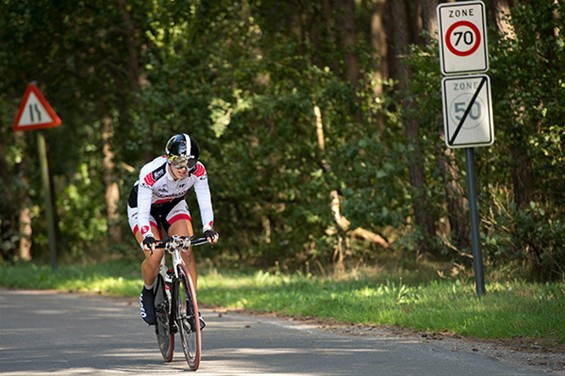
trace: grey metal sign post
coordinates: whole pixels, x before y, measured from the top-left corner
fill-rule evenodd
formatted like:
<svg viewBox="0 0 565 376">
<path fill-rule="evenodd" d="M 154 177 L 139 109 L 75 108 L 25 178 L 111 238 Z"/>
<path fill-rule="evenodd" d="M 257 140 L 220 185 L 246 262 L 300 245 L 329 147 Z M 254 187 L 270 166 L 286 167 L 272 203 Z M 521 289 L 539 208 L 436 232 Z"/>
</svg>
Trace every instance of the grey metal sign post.
<svg viewBox="0 0 565 376">
<path fill-rule="evenodd" d="M 448 76 L 442 79 L 442 105 L 446 146 L 453 148 L 465 148 L 472 248 L 476 287 L 476 292 L 480 296 L 485 294 L 484 272 L 480 241 L 480 224 L 478 211 L 474 159 L 474 147 L 492 145 L 494 141 L 494 134 L 492 122 L 492 107 L 490 91 L 490 79 L 486 74 L 473 76 L 469 74 L 488 70 L 488 50 L 486 32 L 485 5 L 480 1 L 470 1 L 459 3 L 446 3 L 438 5 L 437 10 L 441 69 L 443 74 Z M 466 73 L 461 77 L 448 75 Z"/>
<path fill-rule="evenodd" d="M 465 150 L 467 171 L 468 177 L 467 181 L 468 185 L 469 207 L 471 226 L 471 240 L 473 256 L 473 264 L 475 272 L 475 282 L 477 295 L 481 296 L 485 294 L 485 287 L 482 254 L 480 244 L 479 218 L 477 200 L 474 158 L 474 148 L 466 148 Z"/>
</svg>

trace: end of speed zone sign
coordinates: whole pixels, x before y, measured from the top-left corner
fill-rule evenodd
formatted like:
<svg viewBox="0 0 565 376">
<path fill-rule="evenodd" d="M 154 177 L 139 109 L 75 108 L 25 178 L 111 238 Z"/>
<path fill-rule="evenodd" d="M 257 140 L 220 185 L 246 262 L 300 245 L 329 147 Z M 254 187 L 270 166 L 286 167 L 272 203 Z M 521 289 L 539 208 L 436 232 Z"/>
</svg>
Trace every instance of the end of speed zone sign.
<svg viewBox="0 0 565 376">
<path fill-rule="evenodd" d="M 492 119 L 492 109 L 490 85 L 490 78 L 486 75 L 446 77 L 442 80 L 442 102 L 446 145 L 451 148 L 464 148 L 480 146 L 491 146 L 494 142 L 494 133 Z"/>
</svg>

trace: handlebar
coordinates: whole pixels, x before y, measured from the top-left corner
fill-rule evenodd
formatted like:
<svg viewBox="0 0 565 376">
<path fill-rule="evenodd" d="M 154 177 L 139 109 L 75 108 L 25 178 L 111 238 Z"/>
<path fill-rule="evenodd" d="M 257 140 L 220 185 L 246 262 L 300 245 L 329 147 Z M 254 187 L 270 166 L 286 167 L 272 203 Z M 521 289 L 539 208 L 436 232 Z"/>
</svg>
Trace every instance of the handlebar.
<svg viewBox="0 0 565 376">
<path fill-rule="evenodd" d="M 200 238 L 193 238 L 185 236 L 180 236 L 174 235 L 168 240 L 156 242 L 155 248 L 165 248 L 168 250 L 179 246 L 185 249 L 191 246 L 197 246 L 205 244 L 208 244 L 208 240 L 204 237 Z"/>
</svg>

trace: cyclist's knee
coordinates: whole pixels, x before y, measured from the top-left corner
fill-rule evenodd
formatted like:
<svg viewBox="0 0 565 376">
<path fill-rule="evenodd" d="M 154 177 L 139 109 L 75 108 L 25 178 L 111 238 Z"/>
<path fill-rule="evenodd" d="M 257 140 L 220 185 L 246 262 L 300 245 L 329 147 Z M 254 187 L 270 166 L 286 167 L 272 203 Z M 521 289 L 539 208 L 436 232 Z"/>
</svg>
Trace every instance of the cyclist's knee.
<svg viewBox="0 0 565 376">
<path fill-rule="evenodd" d="M 151 253 L 152 252 L 144 252 L 145 254 L 146 259 L 148 263 L 157 265 L 160 264 L 162 258 L 164 253 L 162 249 L 156 249 L 156 250 Z"/>
</svg>

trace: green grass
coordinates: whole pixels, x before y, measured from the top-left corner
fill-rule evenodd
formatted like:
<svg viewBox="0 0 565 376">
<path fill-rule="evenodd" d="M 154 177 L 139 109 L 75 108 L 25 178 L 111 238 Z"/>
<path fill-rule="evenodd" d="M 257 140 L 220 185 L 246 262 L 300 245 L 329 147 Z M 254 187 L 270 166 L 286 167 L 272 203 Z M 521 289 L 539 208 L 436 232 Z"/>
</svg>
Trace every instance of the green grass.
<svg viewBox="0 0 565 376">
<path fill-rule="evenodd" d="M 369 325 L 390 325 L 430 332 L 447 332 L 475 338 L 550 338 L 565 344 L 565 283 L 534 284 L 521 282 L 487 283 L 487 294 L 479 299 L 476 295 L 473 281 L 463 282 L 456 280 L 437 280 L 420 284 L 406 283 L 399 279 L 395 281 L 388 275 L 386 280 L 370 277 L 343 278 L 339 279 L 316 277 L 299 273 L 291 274 L 257 272 L 249 273 L 202 271 L 199 280 L 199 302 L 204 305 L 234 309 L 244 309 L 259 312 L 273 312 L 283 315 L 328 319 L 339 322 Z M 52 289 L 71 291 L 94 292 L 111 295 L 137 297 L 142 283 L 139 274 L 139 265 L 132 263 L 117 262 L 93 266 L 65 266 L 52 273 L 51 268 L 28 264 L 17 266 L 0 265 L 0 286 L 12 288 Z"/>
<path fill-rule="evenodd" d="M 342 322 L 370 325 L 391 325 L 425 331 L 448 332 L 478 338 L 495 338 L 538 337 L 554 338 L 565 344 L 565 284 L 494 283 L 487 286 L 487 294 L 481 298 L 476 297 L 474 283 L 462 283 L 458 281 L 436 281 L 423 285 L 409 286 L 399 281 L 379 283 L 369 279 L 335 281 L 331 279 L 318 279 L 297 274 L 292 276 L 266 274 L 259 272 L 254 275 L 209 275 L 200 282 L 199 300 L 207 304 L 216 304 L 220 306 L 281 313 L 287 315 L 331 319 Z"/>
<path fill-rule="evenodd" d="M 54 273 L 50 267 L 33 264 L 23 264 L 15 266 L 5 265 L 0 265 L 0 286 L 21 289 L 53 289 L 67 291 L 99 293 L 120 296 L 135 296 L 139 294 L 141 283 L 139 265 L 133 265 L 120 262 L 87 266 L 61 266 Z"/>
</svg>

